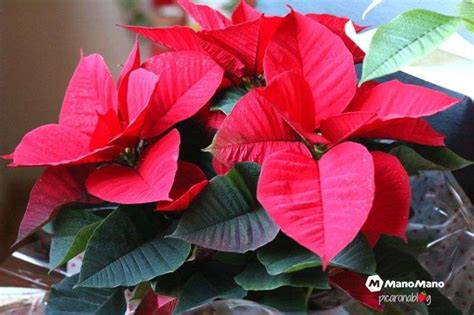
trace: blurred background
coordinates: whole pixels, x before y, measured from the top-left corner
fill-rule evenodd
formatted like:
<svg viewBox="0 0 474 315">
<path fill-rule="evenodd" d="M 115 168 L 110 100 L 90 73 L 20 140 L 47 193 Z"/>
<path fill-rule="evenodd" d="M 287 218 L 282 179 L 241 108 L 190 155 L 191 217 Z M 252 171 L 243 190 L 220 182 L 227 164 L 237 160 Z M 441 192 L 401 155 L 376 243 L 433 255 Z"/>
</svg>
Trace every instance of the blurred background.
<svg viewBox="0 0 474 315">
<path fill-rule="evenodd" d="M 0 154 L 10 153 L 25 133 L 34 128 L 44 124 L 56 122 L 64 93 L 73 70 L 78 61 L 81 47 L 86 54 L 97 52 L 104 56 L 114 76 L 116 76 L 133 43 L 134 35 L 115 25 L 118 24 L 133 24 L 161 26 L 186 23 L 186 16 L 172 0 L 0 0 Z M 376 25 L 389 20 L 402 12 L 414 7 L 431 9 L 446 14 L 454 13 L 458 1 L 454 0 L 425 1 L 405 0 L 384 0 L 384 4 L 377 7 L 369 13 L 366 19 L 362 21 L 362 14 L 372 0 L 299 0 L 252 0 L 248 2 L 265 12 L 277 15 L 287 12 L 286 3 L 304 12 L 329 13 L 346 16 L 363 25 Z M 30 189 L 42 170 L 25 168 L 11 169 L 4 167 L 6 164 L 3 160 L 0 164 L 0 260 L 6 255 L 9 245 L 15 238 L 18 225 L 26 205 Z M 229 13 L 236 1 L 228 0 L 194 1 L 204 3 Z M 144 41 L 142 54 L 147 55 L 157 48 Z"/>
</svg>

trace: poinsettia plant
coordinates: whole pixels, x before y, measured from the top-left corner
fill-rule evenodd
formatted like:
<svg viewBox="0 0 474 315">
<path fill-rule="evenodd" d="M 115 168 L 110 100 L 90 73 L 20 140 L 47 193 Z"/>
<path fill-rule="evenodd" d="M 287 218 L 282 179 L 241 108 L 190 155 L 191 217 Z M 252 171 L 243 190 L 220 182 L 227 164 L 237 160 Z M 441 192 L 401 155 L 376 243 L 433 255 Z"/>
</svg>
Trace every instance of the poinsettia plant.
<svg viewBox="0 0 474 315">
<path fill-rule="evenodd" d="M 122 314 L 125 310 L 124 289 L 130 289 L 141 302 L 137 314 L 179 313 L 216 299 L 245 298 L 289 312 L 305 311 L 316 307 L 315 297 L 329 290 L 342 290 L 367 307 L 381 312 L 378 294 L 365 289 L 366 276 L 377 273 L 383 277 L 402 278 L 415 274 L 419 278 L 430 278 L 407 252 L 405 229 L 408 223 L 410 206 L 409 173 L 427 169 L 456 169 L 470 164 L 444 147 L 444 137 L 422 118 L 454 106 L 460 100 L 434 90 L 397 81 L 357 83 L 355 64 L 363 60 L 363 52 L 344 34 L 345 18 L 292 11 L 283 17 L 267 17 L 241 1 L 230 19 L 208 7 L 181 0 L 182 7 L 202 28 L 197 31 L 188 27 L 152 28 L 125 26 L 130 30 L 167 47 L 171 50 L 142 61 L 137 40 L 115 83 L 101 55 L 82 56 L 67 89 L 57 124 L 44 125 L 26 134 L 13 153 L 3 157 L 12 160 L 11 166 L 46 166 L 45 171 L 34 186 L 19 232 L 17 243 L 51 220 L 54 228 L 50 258 L 52 270 L 84 252 L 81 272 L 54 287 L 47 308 L 50 315 L 64 312 Z M 429 308 L 434 312 L 455 311 L 448 300 L 438 294 Z"/>
</svg>

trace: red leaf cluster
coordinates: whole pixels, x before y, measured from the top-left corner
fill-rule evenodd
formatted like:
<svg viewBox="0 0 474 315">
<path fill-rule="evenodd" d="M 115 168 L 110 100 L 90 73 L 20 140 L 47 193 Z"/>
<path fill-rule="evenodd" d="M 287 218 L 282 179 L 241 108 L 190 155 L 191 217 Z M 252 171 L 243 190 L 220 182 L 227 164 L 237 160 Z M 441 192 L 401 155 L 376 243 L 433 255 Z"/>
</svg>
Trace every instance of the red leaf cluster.
<svg viewBox="0 0 474 315">
<path fill-rule="evenodd" d="M 39 127 L 25 135 L 13 153 L 3 157 L 13 160 L 10 166 L 48 166 L 32 191 L 29 204 L 20 228 L 18 239 L 20 241 L 51 218 L 59 206 L 74 202 L 89 202 L 97 197 L 105 201 L 123 204 L 139 204 L 159 201 L 160 210 L 183 210 L 208 182 L 200 169 L 191 163 L 178 161 L 180 146 L 180 133 L 173 127 L 178 123 L 191 117 L 206 105 L 222 82 L 224 70 L 209 57 L 200 53 L 186 51 L 165 53 L 151 58 L 142 64 L 137 40 L 115 84 L 101 55 L 82 56 L 66 91 L 58 123 Z M 76 166 L 86 164 L 86 168 Z"/>
</svg>

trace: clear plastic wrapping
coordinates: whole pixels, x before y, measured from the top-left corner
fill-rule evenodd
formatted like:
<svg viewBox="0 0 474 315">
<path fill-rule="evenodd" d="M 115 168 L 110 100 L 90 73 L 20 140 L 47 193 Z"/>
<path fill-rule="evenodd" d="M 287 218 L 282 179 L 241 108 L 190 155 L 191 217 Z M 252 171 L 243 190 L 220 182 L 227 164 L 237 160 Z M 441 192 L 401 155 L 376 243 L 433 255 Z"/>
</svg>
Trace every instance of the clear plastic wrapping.
<svg viewBox="0 0 474 315">
<path fill-rule="evenodd" d="M 463 314 L 474 314 L 473 305 L 474 247 L 474 209 L 471 202 L 450 172 L 440 172 L 430 171 L 411 178 L 413 215 L 407 230 L 407 235 L 410 240 L 426 241 L 428 245 L 418 251 L 417 255 L 420 262 L 436 281 L 443 281 L 446 286 L 439 290 L 453 302 L 456 307 L 463 311 Z"/>
</svg>

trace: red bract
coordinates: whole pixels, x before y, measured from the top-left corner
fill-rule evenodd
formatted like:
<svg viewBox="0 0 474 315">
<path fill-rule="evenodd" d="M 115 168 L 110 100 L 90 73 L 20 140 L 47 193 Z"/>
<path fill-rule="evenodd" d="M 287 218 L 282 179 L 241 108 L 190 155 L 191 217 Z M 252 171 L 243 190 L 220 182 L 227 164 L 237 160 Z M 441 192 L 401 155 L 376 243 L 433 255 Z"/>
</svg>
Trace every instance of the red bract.
<svg viewBox="0 0 474 315">
<path fill-rule="evenodd" d="M 223 71 L 210 57 L 194 52 L 174 52 L 156 56 L 140 65 L 138 41 L 120 74 L 117 89 L 101 56 L 95 54 L 81 58 L 66 92 L 58 123 L 40 127 L 26 134 L 13 153 L 4 157 L 13 160 L 11 166 L 58 166 L 47 170 L 33 189 L 28 208 L 20 228 L 19 240 L 48 220 L 59 206 L 74 201 L 89 201 L 81 197 L 85 190 L 84 183 L 89 193 L 103 200 L 125 204 L 147 203 L 161 200 L 168 201 L 178 196 L 172 190 L 177 168 L 180 139 L 179 133 L 174 129 L 169 131 L 175 124 L 192 116 L 208 102 L 222 81 Z M 90 167 L 87 172 L 79 173 L 82 177 L 70 182 L 71 190 L 61 191 L 62 197 L 51 195 L 51 187 L 63 187 L 63 179 L 69 171 L 68 165 L 102 163 L 98 168 Z M 189 202 L 196 194 L 197 188 L 189 187 L 192 192 L 184 193 L 183 199 Z M 46 203 L 45 194 L 51 200 Z M 72 184 L 79 181 L 81 186 Z"/>
<path fill-rule="evenodd" d="M 186 209 L 194 198 L 205 188 L 208 183 L 206 176 L 199 167 L 191 163 L 183 161 L 179 161 L 177 170 L 173 186 L 171 189 L 170 194 L 171 201 L 162 201 L 157 203 L 156 209 L 159 211 L 173 211 Z"/>
<path fill-rule="evenodd" d="M 20 225 L 16 242 L 17 243 L 21 241 L 47 222 L 55 215 L 55 211 L 59 206 L 75 202 L 93 203 L 100 201 L 86 193 L 84 180 L 93 168 L 89 166 L 59 166 L 46 169 L 32 188 L 25 214 Z"/>
<path fill-rule="evenodd" d="M 261 94 L 268 88 L 271 89 L 274 83 L 270 83 L 269 87 L 256 89 L 243 96 L 233 109 L 231 113 L 224 121 L 217 133 L 209 150 L 219 161 L 225 165 L 232 166 L 234 163 L 242 161 L 250 161 L 261 163 L 272 153 L 284 150 L 297 151 L 303 153 L 308 151 L 300 141 L 300 137 L 297 132 L 285 120 L 279 113 L 277 106 Z M 284 94 L 278 94 L 274 96 L 278 98 L 282 97 L 281 101 L 287 104 L 296 104 L 297 100 L 291 98 L 297 95 L 289 93 L 288 95 Z M 295 75 L 288 72 L 281 75 L 282 82 L 291 82 L 285 78 Z M 303 108 L 299 106 L 294 106 L 290 108 L 297 110 Z M 297 114 L 288 114 L 287 117 L 300 116 Z M 301 128 L 305 124 L 300 123 Z M 306 116 L 312 118 L 310 114 Z"/>
<path fill-rule="evenodd" d="M 372 152 L 372 156 L 375 169 L 374 178 L 376 190 L 372 208 L 368 217 L 362 228 L 362 231 L 366 237 L 370 245 L 374 246 L 382 234 L 396 236 L 405 240 L 405 229 L 408 223 L 410 203 L 410 189 L 409 178 L 403 167 L 397 158 L 389 154 L 381 152 Z"/>
<path fill-rule="evenodd" d="M 312 19 L 292 11 L 284 20 L 276 32 L 267 49 L 264 61 L 265 77 L 268 82 L 281 73 L 288 70 L 292 70 L 302 75 L 311 88 L 315 109 L 315 128 L 318 127 L 319 121 L 342 111 L 346 108 L 355 93 L 356 87 L 356 75 L 350 53 L 345 47 L 342 40 L 329 31 L 323 26 Z"/>
<path fill-rule="evenodd" d="M 209 149 L 222 165 L 230 167 L 237 162 L 248 161 L 263 163 L 257 194 L 258 199 L 284 233 L 320 256 L 324 266 L 355 238 L 360 231 L 364 232 L 372 246 L 383 233 L 403 238 L 407 223 L 410 194 L 407 174 L 397 159 L 380 151 L 371 154 L 361 145 L 348 141 L 361 138 L 392 139 L 429 145 L 443 145 L 443 136 L 434 130 L 422 117 L 430 115 L 456 104 L 458 100 L 436 91 L 395 81 L 379 84 L 370 82 L 357 89 L 352 56 L 340 39 L 313 19 L 292 11 L 279 26 L 267 48 L 264 64 L 267 86 L 254 89 L 239 100 L 218 131 Z"/>
<path fill-rule="evenodd" d="M 176 307 L 178 300 L 177 298 L 158 294 L 150 290 L 145 296 L 138 307 L 135 312 L 136 315 L 171 315 Z"/>
<path fill-rule="evenodd" d="M 110 164 L 102 167 L 94 171 L 88 178 L 86 183 L 87 189 L 91 194 L 99 197 L 102 199 L 123 204 L 146 203 L 161 200 L 169 200 L 169 195 L 174 179 L 176 173 L 180 139 L 178 131 L 174 129 L 158 141 L 149 146 L 143 154 L 135 167 L 128 166 L 117 164 Z"/>
<path fill-rule="evenodd" d="M 374 194 L 374 169 L 371 155 L 362 145 L 350 142 L 346 142 L 333 148 L 317 162 L 311 156 L 288 152 L 279 152 L 271 155 L 263 164 L 258 187 L 258 199 L 283 232 L 305 247 L 318 254 L 323 262 L 323 267 L 355 238 L 363 225 L 370 211 Z"/>
<path fill-rule="evenodd" d="M 350 137 L 391 139 L 436 146 L 444 146 L 444 136 L 435 131 L 422 117 L 429 116 L 455 105 L 459 100 L 437 91 L 419 86 L 407 84 L 395 80 L 379 84 L 371 83 L 362 85 L 358 90 L 353 100 L 344 113 L 323 120 L 321 124 L 321 131 L 329 141 L 336 143 Z"/>
<path fill-rule="evenodd" d="M 225 69 L 229 77 L 238 83 L 243 78 L 253 78 L 263 72 L 263 59 L 268 45 L 275 32 L 282 21 L 282 17 L 267 17 L 241 0 L 230 20 L 220 13 L 207 6 L 195 4 L 189 0 L 179 0 L 180 6 L 202 27 L 202 31 L 196 32 L 189 28 L 179 26 L 168 28 L 154 28 L 125 26 L 131 30 L 173 50 L 192 50 L 206 53 Z M 344 31 L 345 19 L 327 15 L 310 15 L 315 19 L 319 21 L 344 40 L 344 43 L 350 47 L 358 61 L 361 60 L 361 53 L 346 35 Z"/>
<path fill-rule="evenodd" d="M 346 35 L 345 30 L 345 26 L 349 19 L 343 17 L 339 17 L 327 14 L 308 14 L 307 16 L 313 19 L 326 27 L 341 38 L 345 45 L 353 56 L 354 63 L 362 62 L 365 56 L 365 53 Z M 361 31 L 365 28 L 353 22 L 354 27 L 357 33 Z"/>
</svg>

